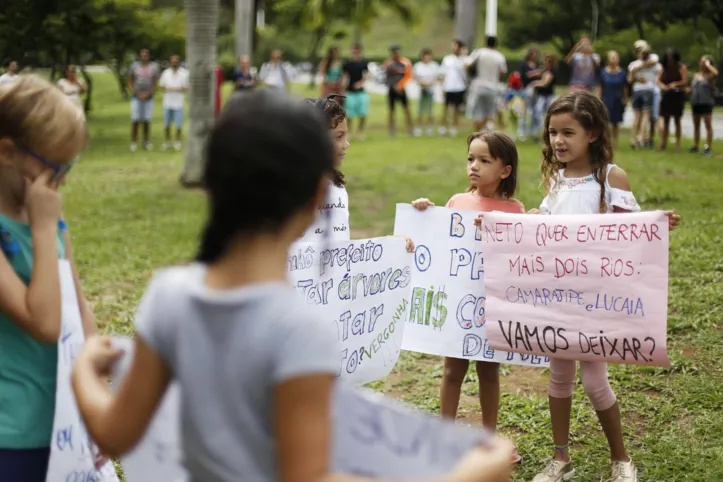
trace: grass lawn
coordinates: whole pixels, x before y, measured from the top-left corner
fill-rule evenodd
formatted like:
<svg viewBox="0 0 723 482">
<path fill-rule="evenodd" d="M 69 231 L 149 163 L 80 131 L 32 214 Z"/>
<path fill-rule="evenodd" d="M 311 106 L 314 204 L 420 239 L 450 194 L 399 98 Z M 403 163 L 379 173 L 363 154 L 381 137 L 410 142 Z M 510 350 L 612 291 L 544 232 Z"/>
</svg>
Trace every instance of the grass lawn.
<svg viewBox="0 0 723 482">
<path fill-rule="evenodd" d="M 674 365 L 671 369 L 610 366 L 610 379 L 622 405 L 628 447 L 641 470 L 641 481 L 723 481 L 723 264 L 723 229 L 723 160 L 687 154 L 634 152 L 625 147 L 617 154 L 617 161 L 629 174 L 635 192 L 644 209 L 675 208 L 683 217 L 682 227 L 671 236 L 669 330 L 669 352 Z M 130 334 L 135 307 L 154 268 L 191 259 L 205 211 L 203 195 L 178 187 L 183 154 L 159 151 L 161 136 L 160 101 L 156 105 L 155 152 L 129 152 L 129 106 L 120 97 L 111 76 L 97 75 L 94 110 L 90 118 L 92 145 L 65 187 L 65 205 L 84 288 L 105 331 Z M 396 203 L 424 196 L 440 204 L 465 187 L 466 148 L 464 138 L 390 138 L 386 135 L 384 99 L 373 97 L 371 131 L 366 142 L 352 144 L 344 168 L 351 200 L 351 220 L 355 238 L 391 234 Z M 530 480 L 551 453 L 551 434 L 546 395 L 547 370 L 503 366 L 500 429 L 515 440 L 525 462 L 517 472 L 517 480 Z M 437 412 L 442 371 L 440 358 L 404 352 L 391 377 L 372 386 L 431 412 Z M 579 386 L 573 409 L 571 451 L 582 481 L 595 481 L 609 477 L 607 445 L 592 409 Z M 536 206 L 542 198 L 538 177 L 539 145 L 521 144 L 521 199 L 527 207 Z M 472 425 L 480 422 L 475 373 L 471 370 L 463 390 L 460 417 Z M 723 153 L 723 142 L 713 148 Z"/>
</svg>

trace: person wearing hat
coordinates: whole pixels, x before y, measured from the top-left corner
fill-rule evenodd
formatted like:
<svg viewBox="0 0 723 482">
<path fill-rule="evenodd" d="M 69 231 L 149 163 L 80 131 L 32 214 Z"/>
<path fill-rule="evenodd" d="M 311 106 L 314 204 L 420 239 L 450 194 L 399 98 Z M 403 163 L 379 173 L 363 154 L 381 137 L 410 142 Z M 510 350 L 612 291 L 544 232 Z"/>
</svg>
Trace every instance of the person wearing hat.
<svg viewBox="0 0 723 482">
<path fill-rule="evenodd" d="M 391 56 L 384 62 L 384 69 L 386 73 L 386 79 L 389 90 L 388 95 L 388 123 L 389 133 L 393 138 L 396 134 L 396 127 L 395 108 L 397 103 L 401 104 L 404 111 L 407 129 L 410 134 L 413 134 L 413 126 L 411 114 L 409 107 L 407 94 L 405 89 L 412 76 L 412 65 L 411 61 L 400 54 L 400 47 L 397 43 L 390 47 Z"/>
<path fill-rule="evenodd" d="M 628 65 L 628 81 L 632 86 L 632 105 L 634 112 L 631 147 L 635 148 L 648 147 L 652 146 L 652 135 L 654 127 L 653 115 L 658 116 L 660 98 L 657 80 L 661 69 L 658 56 L 652 53 L 649 44 L 643 40 L 639 40 L 633 45 L 636 50 L 637 59 Z M 655 112 L 652 112 L 657 99 L 657 105 Z M 659 93 L 656 99 L 656 89 Z"/>
</svg>

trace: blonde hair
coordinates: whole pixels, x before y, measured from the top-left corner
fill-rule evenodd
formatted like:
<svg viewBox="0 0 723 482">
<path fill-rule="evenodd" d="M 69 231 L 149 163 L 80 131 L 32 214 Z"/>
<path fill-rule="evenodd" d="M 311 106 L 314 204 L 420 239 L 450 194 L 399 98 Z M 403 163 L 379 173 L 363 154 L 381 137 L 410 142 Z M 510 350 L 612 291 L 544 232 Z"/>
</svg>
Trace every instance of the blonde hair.
<svg viewBox="0 0 723 482">
<path fill-rule="evenodd" d="M 22 76 L 15 83 L 0 87 L 0 138 L 9 138 L 21 147 L 31 151 L 35 154 L 59 163 L 65 163 L 71 161 L 87 146 L 88 134 L 83 112 L 65 95 L 57 88 L 47 81 L 35 75 Z"/>
</svg>

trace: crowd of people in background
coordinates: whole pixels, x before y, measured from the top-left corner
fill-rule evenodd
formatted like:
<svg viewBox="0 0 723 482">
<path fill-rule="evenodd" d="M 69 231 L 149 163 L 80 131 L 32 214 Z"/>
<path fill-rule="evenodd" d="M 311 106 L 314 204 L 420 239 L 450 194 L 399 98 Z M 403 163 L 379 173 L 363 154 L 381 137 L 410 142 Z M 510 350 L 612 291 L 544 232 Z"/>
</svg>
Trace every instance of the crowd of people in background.
<svg viewBox="0 0 723 482">
<path fill-rule="evenodd" d="M 351 138 L 364 140 L 370 105 L 367 83 L 372 79 L 385 83 L 387 89 L 388 129 L 390 136 L 397 135 L 397 106 L 401 109 L 406 130 L 412 136 L 457 135 L 461 117 L 465 116 L 473 122 L 476 130 L 506 128 L 507 120 L 511 121 L 518 141 L 540 141 L 543 118 L 554 99 L 559 76 L 559 60 L 553 52 L 541 56 L 538 47 L 530 47 L 517 69 L 509 72 L 507 60 L 497 47 L 497 39 L 489 36 L 485 46 L 469 52 L 463 40 L 452 40 L 451 51 L 438 64 L 431 49 L 423 48 L 416 63 L 403 55 L 400 44 L 391 45 L 389 57 L 381 65 L 381 78 L 374 79 L 360 43 L 353 45 L 348 59 L 344 59 L 338 47 L 332 45 L 318 67 L 322 97 L 334 96 L 347 110 Z M 676 152 L 681 149 L 681 120 L 689 94 L 693 125 L 693 143 L 689 152 L 712 156 L 713 125 L 712 115 L 716 100 L 715 80 L 718 74 L 713 57 L 706 55 L 701 58 L 696 72 L 690 72 L 675 49 L 669 49 L 659 57 L 645 40 L 636 40 L 632 50 L 636 58 L 626 68 L 620 65 L 620 54 L 613 50 L 607 52 L 603 60 L 587 37 L 582 37 L 565 58 L 570 74 L 569 90 L 585 90 L 596 93 L 607 107 L 614 143 L 617 147 L 626 107 L 632 108 L 631 149 L 651 148 L 666 149 L 672 136 Z M 189 87 L 189 74 L 178 55 L 171 56 L 165 71 L 152 61 L 148 49 L 142 49 L 128 72 L 131 121 L 131 151 L 137 151 L 142 133 L 142 148 L 152 150 L 151 127 L 157 90 L 163 92 L 164 151 L 172 148 L 177 151 L 182 150 L 185 95 Z M 231 80 L 237 93 L 260 86 L 288 90 L 295 74 L 282 59 L 282 50 L 275 49 L 257 72 L 248 56 L 242 56 Z M 87 88 L 74 65 L 67 65 L 57 86 L 81 108 Z M 5 64 L 5 73 L 0 76 L 0 84 L 15 82 L 18 77 L 18 62 L 11 60 Z M 419 90 L 415 116 L 408 89 L 414 80 Z M 705 128 L 705 140 L 701 150 L 701 123 Z M 217 91 L 216 110 L 220 112 L 221 94 Z M 217 71 L 217 86 L 223 83 L 223 75 Z M 438 113 L 435 101 L 442 100 Z"/>
</svg>

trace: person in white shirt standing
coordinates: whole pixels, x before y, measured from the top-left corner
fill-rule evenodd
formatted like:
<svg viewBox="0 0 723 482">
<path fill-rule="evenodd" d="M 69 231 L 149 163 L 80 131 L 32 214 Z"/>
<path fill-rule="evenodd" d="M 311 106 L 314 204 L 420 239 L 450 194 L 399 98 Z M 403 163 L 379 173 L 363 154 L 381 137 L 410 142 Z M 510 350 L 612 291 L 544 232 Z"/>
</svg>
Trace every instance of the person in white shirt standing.
<svg viewBox="0 0 723 482">
<path fill-rule="evenodd" d="M 631 147 L 635 149 L 644 147 L 649 145 L 650 137 L 650 125 L 651 113 L 655 97 L 655 90 L 657 83 L 657 79 L 662 67 L 657 61 L 657 56 L 653 59 L 657 62 L 651 62 L 652 52 L 646 42 L 636 53 L 638 58 L 628 65 L 628 81 L 632 86 L 632 103 L 634 114 L 631 136 Z"/>
<path fill-rule="evenodd" d="M 280 89 L 288 91 L 290 88 L 291 76 L 282 62 L 282 51 L 278 49 L 271 51 L 270 61 L 263 64 L 257 79 L 267 87 Z"/>
<path fill-rule="evenodd" d="M 6 72 L 0 78 L 0 85 L 5 84 L 15 83 L 18 79 L 18 65 L 17 61 L 11 60 L 6 63 Z"/>
<path fill-rule="evenodd" d="M 465 96 L 467 88 L 467 72 L 464 59 L 466 55 L 466 45 L 462 40 L 456 39 L 452 41 L 452 53 L 444 56 L 441 67 L 441 76 L 443 77 L 444 105 L 442 117 L 440 123 L 439 131 L 440 135 L 445 135 L 448 133 L 452 136 L 456 136 L 459 128 L 459 120 L 461 109 L 465 102 Z M 449 114 L 450 108 L 453 112 L 452 117 L 452 127 L 450 127 L 449 120 Z"/>
<path fill-rule="evenodd" d="M 491 130 L 495 127 L 494 120 L 498 111 L 498 98 L 500 87 L 500 82 L 507 71 L 506 59 L 502 53 L 497 50 L 497 41 L 496 37 L 489 36 L 486 43 L 487 47 L 474 50 L 465 63 L 468 68 L 475 64 L 476 69 L 475 76 L 471 81 L 469 94 L 467 102 L 467 116 L 473 120 L 477 131 L 487 128 Z"/>
<path fill-rule="evenodd" d="M 76 67 L 71 64 L 66 67 L 62 78 L 57 81 L 57 87 L 83 111 L 84 109 L 82 96 L 87 90 L 86 84 L 77 77 Z"/>
<path fill-rule="evenodd" d="M 432 136 L 434 132 L 433 127 L 434 122 L 433 118 L 434 92 L 439 76 L 440 69 L 439 64 L 432 59 L 432 49 L 424 48 L 421 54 L 421 60 L 414 65 L 413 70 L 413 76 L 420 88 L 420 93 L 418 117 L 418 125 L 414 130 L 414 134 L 417 138 L 422 135 L 422 126 L 427 125 L 426 131 L 428 136 Z"/>
<path fill-rule="evenodd" d="M 189 87 L 189 75 L 188 71 L 180 66 L 180 57 L 174 54 L 170 59 L 170 67 L 163 72 L 160 78 L 159 85 L 164 92 L 163 105 L 164 113 L 165 141 L 162 147 L 163 151 L 167 150 L 171 144 L 172 138 L 171 128 L 174 124 L 176 128 L 176 139 L 173 146 L 176 151 L 181 150 L 182 133 L 182 129 L 184 117 L 184 107 L 185 93 Z"/>
</svg>

